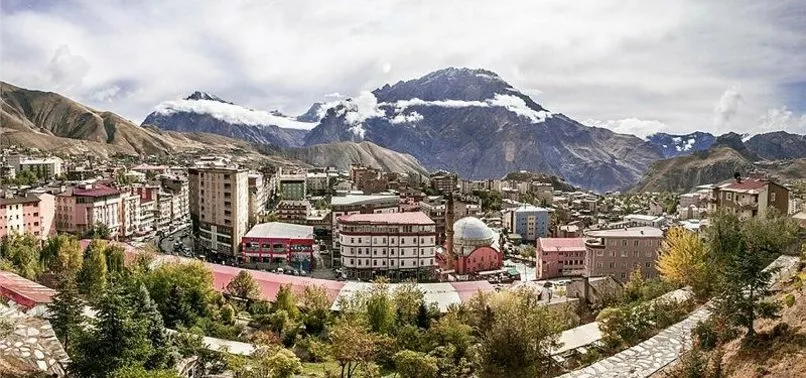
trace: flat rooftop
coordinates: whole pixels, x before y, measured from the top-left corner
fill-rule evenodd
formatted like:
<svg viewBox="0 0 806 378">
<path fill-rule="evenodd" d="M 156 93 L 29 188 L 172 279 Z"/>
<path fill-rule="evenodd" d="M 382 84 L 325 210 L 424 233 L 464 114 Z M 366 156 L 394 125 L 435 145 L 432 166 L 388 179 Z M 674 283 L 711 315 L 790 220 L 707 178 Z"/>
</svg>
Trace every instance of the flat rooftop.
<svg viewBox="0 0 806 378">
<path fill-rule="evenodd" d="M 355 214 L 342 216 L 338 218 L 339 222 L 354 222 L 361 223 L 384 224 L 395 224 L 418 225 L 433 225 L 436 223 L 422 212 L 407 212 L 403 213 L 368 214 Z"/>
<path fill-rule="evenodd" d="M 278 238 L 301 239 L 313 239 L 313 227 L 311 226 L 293 224 L 278 222 L 270 222 L 256 225 L 245 234 L 244 237 L 257 238 Z"/>
<path fill-rule="evenodd" d="M 345 196 L 335 196 L 331 198 L 331 205 L 335 206 L 356 205 L 375 203 L 386 201 L 394 201 L 396 205 L 399 197 L 392 195 L 357 195 L 349 194 Z"/>
<path fill-rule="evenodd" d="M 623 228 L 603 230 L 589 231 L 585 233 L 585 236 L 590 237 L 629 237 L 633 238 L 648 237 L 656 237 L 658 238 L 663 237 L 663 231 L 658 228 L 652 227 L 635 227 L 631 228 Z"/>
</svg>

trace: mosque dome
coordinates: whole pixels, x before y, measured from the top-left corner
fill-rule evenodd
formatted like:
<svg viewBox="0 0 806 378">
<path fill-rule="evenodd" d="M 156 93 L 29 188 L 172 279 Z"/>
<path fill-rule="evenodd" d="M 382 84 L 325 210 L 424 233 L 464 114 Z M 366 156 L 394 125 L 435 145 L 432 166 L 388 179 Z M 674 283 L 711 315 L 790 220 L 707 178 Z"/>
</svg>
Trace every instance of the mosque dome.
<svg viewBox="0 0 806 378">
<path fill-rule="evenodd" d="M 458 247 L 467 247 L 490 246 L 493 242 L 496 234 L 483 222 L 479 219 L 474 217 L 465 217 L 455 222 L 453 227 L 454 231 L 454 244 Z"/>
</svg>

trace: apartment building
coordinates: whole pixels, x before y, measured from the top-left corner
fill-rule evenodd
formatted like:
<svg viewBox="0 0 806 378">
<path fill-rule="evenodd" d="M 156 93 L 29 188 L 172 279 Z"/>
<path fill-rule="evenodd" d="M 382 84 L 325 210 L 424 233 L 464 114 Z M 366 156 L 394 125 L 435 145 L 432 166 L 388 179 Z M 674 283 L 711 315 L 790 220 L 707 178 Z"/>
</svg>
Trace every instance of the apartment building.
<svg viewBox="0 0 806 378">
<path fill-rule="evenodd" d="M 248 170 L 231 167 L 195 167 L 188 169 L 191 207 L 190 211 L 194 226 L 194 231 L 198 232 L 197 240 L 200 247 L 212 252 L 231 255 L 237 255 L 241 243 L 241 239 L 248 229 L 249 209 Z"/>
<path fill-rule="evenodd" d="M 308 172 L 306 176 L 306 180 L 307 192 L 312 195 L 324 195 L 328 192 L 329 188 L 329 174 L 325 172 Z"/>
<path fill-rule="evenodd" d="M 435 223 L 437 239 L 437 244 L 442 245 L 445 239 L 446 219 L 446 206 L 445 201 L 442 196 L 429 196 L 423 198 L 418 204 L 419 209 Z"/>
<path fill-rule="evenodd" d="M 160 178 L 160 182 L 162 187 L 162 191 L 169 193 L 172 197 L 171 216 L 173 223 L 177 224 L 186 223 L 189 219 L 189 211 L 190 207 L 189 202 L 189 183 L 186 178 L 178 176 L 166 175 L 162 175 Z"/>
<path fill-rule="evenodd" d="M 156 230 L 155 225 L 156 201 L 152 200 L 141 200 L 139 208 L 139 233 L 148 233 Z"/>
<path fill-rule="evenodd" d="M 760 216 L 765 217 L 771 209 L 775 209 L 782 215 L 788 214 L 789 208 L 789 190 L 782 186 L 770 180 L 754 178 L 739 178 L 716 185 L 712 189 L 709 199 L 709 213 L 721 209 L 726 209 L 736 214 L 742 219 Z"/>
<path fill-rule="evenodd" d="M 113 237 L 119 235 L 121 230 L 121 216 L 122 206 L 121 191 L 100 184 L 92 185 L 87 184 L 68 188 L 56 196 L 56 214 L 55 221 L 57 231 L 63 232 L 83 234 L 91 230 L 98 224 L 102 224 L 107 227 Z"/>
<path fill-rule="evenodd" d="M 639 269 L 645 278 L 653 278 L 658 276 L 655 264 L 661 244 L 664 239 L 663 231 L 653 227 L 635 227 L 618 229 L 585 231 L 585 270 L 583 275 L 588 277 L 609 275 L 625 283 L 632 271 Z"/>
<path fill-rule="evenodd" d="M 281 168 L 277 175 L 277 184 L 278 186 L 277 191 L 282 199 L 291 200 L 301 200 L 306 198 L 307 192 L 306 184 L 307 180 L 307 175 L 305 171 L 291 172 L 284 172 Z"/>
<path fill-rule="evenodd" d="M 623 221 L 627 223 L 630 227 L 654 227 L 659 228 L 664 226 L 668 223 L 666 217 L 660 216 L 649 215 L 641 214 L 631 214 L 623 217 Z"/>
<path fill-rule="evenodd" d="M 341 248 L 341 264 L 348 278 L 370 279 L 378 275 L 389 276 L 395 279 L 430 277 L 436 265 L 435 257 L 436 247 L 436 228 L 434 222 L 422 212 L 382 214 L 356 214 L 340 216 L 337 220 L 338 237 Z"/>
<path fill-rule="evenodd" d="M 258 215 L 263 214 L 266 209 L 268 201 L 268 191 L 266 187 L 263 175 L 255 172 L 249 172 L 248 177 L 249 207 L 250 219 L 256 219 Z"/>
<path fill-rule="evenodd" d="M 121 195 L 121 236 L 126 237 L 130 237 L 141 231 L 140 224 L 140 196 L 132 193 L 124 192 Z"/>
<path fill-rule="evenodd" d="M 280 220 L 285 223 L 300 224 L 306 224 L 308 215 L 310 211 L 311 205 L 309 201 L 305 200 L 282 200 L 277 206 L 276 210 Z"/>
<path fill-rule="evenodd" d="M 14 156 L 9 156 L 7 162 L 14 169 L 15 175 L 25 170 L 28 170 L 36 173 L 37 177 L 44 178 L 51 178 L 59 176 L 62 174 L 62 170 L 63 160 L 57 157 L 39 158 L 31 158 L 20 155 L 12 155 Z"/>
<path fill-rule="evenodd" d="M 536 251 L 537 262 L 536 271 L 536 278 L 541 280 L 560 277 L 581 276 L 585 274 L 585 265 L 587 249 L 585 245 L 585 238 L 540 238 L 537 240 Z"/>
<path fill-rule="evenodd" d="M 440 172 L 435 174 L 430 177 L 430 186 L 434 189 L 441 193 L 451 193 L 456 190 L 457 184 L 457 176 L 453 174 L 442 172 Z"/>
<path fill-rule="evenodd" d="M 341 216 L 355 214 L 390 214 L 399 212 L 399 197 L 391 195 L 357 195 L 350 194 L 343 196 L 335 196 L 331 197 L 331 217 L 332 225 L 331 229 L 333 233 L 332 237 L 333 247 L 332 255 L 333 263 L 336 266 L 342 262 L 339 256 L 340 250 L 337 224 L 337 219 Z"/>
<path fill-rule="evenodd" d="M 5 193 L 0 199 L 0 238 L 10 234 L 18 234 L 31 233 L 40 238 L 44 237 L 43 231 L 40 207 L 40 198 L 34 195 L 20 196 L 13 196 L 9 193 Z"/>
<path fill-rule="evenodd" d="M 508 210 L 504 212 L 503 221 L 504 226 L 513 233 L 519 234 L 524 241 L 534 242 L 539 238 L 548 236 L 549 222 L 548 210 L 547 209 L 531 205 L 522 205 L 516 208 Z"/>
</svg>

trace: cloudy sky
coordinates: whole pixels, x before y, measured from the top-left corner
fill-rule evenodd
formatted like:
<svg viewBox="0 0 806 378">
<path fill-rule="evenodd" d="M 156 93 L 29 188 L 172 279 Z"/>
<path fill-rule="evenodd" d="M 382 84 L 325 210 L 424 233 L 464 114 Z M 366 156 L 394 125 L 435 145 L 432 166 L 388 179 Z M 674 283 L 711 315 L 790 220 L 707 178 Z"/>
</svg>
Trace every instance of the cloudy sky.
<svg viewBox="0 0 806 378">
<path fill-rule="evenodd" d="M 580 1 L 554 0 L 493 1 L 377 0 L 336 1 L 198 0 L 141 1 L 137 0 L 1 0 L 0 79 L 19 86 L 58 92 L 97 108 L 114 111 L 138 123 L 162 101 L 181 98 L 196 90 L 203 90 L 251 108 L 297 114 L 331 93 L 353 96 L 387 83 L 413 78 L 448 65 L 490 69 L 553 112 L 562 112 L 580 121 L 642 136 L 655 131 L 678 132 L 701 131 L 754 133 L 780 129 L 806 134 L 806 0 L 647 1 L 611 0 Z"/>
</svg>

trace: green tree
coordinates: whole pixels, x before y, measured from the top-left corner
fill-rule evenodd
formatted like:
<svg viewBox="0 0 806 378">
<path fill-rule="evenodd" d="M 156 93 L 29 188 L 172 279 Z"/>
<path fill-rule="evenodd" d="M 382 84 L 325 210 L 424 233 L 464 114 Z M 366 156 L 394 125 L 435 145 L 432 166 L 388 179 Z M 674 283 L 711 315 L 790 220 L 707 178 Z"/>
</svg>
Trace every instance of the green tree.
<svg viewBox="0 0 806 378">
<path fill-rule="evenodd" d="M 111 237 L 111 231 L 107 225 L 98 221 L 92 228 L 88 231 L 87 236 L 94 239 L 98 239 L 109 240 Z"/>
<path fill-rule="evenodd" d="M 101 240 L 93 239 L 84 252 L 83 264 L 78 276 L 78 283 L 80 292 L 85 295 L 96 295 L 103 292 L 106 286 L 108 278 L 107 262 L 105 254 L 106 246 L 106 242 Z"/>
<path fill-rule="evenodd" d="M 146 329 L 148 340 L 150 341 L 153 352 L 146 362 L 145 367 L 150 370 L 168 369 L 174 367 L 179 358 L 179 354 L 177 349 L 171 340 L 165 329 L 162 317 L 144 285 L 140 285 L 135 295 L 133 305 L 134 312 L 133 316 L 136 320 L 145 322 Z"/>
<path fill-rule="evenodd" d="M 296 297 L 293 292 L 290 284 L 281 286 L 278 291 L 274 302 L 272 306 L 273 311 L 285 311 L 285 312 L 291 320 L 297 320 L 301 314 L 298 306 Z"/>
<path fill-rule="evenodd" d="M 24 169 L 19 172 L 15 175 L 14 182 L 16 184 L 25 186 L 32 185 L 38 182 L 39 178 L 35 171 L 28 169 Z"/>
<path fill-rule="evenodd" d="M 473 329 L 472 327 L 462 322 L 458 314 L 454 311 L 450 311 L 434 323 L 428 330 L 427 336 L 431 343 L 433 349 L 440 347 L 450 347 L 451 352 L 450 357 L 454 362 L 458 362 L 463 358 L 469 358 L 469 351 L 474 342 Z"/>
<path fill-rule="evenodd" d="M 112 243 L 108 243 L 105 249 L 104 253 L 106 260 L 107 268 L 109 276 L 113 276 L 121 274 L 125 272 L 125 249 L 120 245 Z"/>
<path fill-rule="evenodd" d="M 146 274 L 144 281 L 148 290 L 162 315 L 165 323 L 169 328 L 173 328 L 178 324 L 188 326 L 195 324 L 197 317 L 209 316 L 214 294 L 212 273 L 200 260 L 177 264 L 163 264 Z"/>
<path fill-rule="evenodd" d="M 333 357 L 338 363 L 341 369 L 340 378 L 351 378 L 358 368 L 362 366 L 368 366 L 373 360 L 376 353 L 376 345 L 377 337 L 369 331 L 366 325 L 358 319 L 349 317 L 344 317 L 336 321 L 330 332 L 330 337 L 332 348 Z"/>
<path fill-rule="evenodd" d="M 227 284 L 226 289 L 229 294 L 238 298 L 245 299 L 251 301 L 259 298 L 260 294 L 259 286 L 250 273 L 246 270 L 240 270 L 238 274 Z"/>
<path fill-rule="evenodd" d="M 301 299 L 303 318 L 303 322 L 306 332 L 310 335 L 318 335 L 322 333 L 330 322 L 331 314 L 331 306 L 330 301 L 327 296 L 327 292 L 323 286 L 306 286 L 303 292 Z"/>
<path fill-rule="evenodd" d="M 772 294 L 770 287 L 772 275 L 776 273 L 776 269 L 764 269 L 776 256 L 788 251 L 797 239 L 797 229 L 791 220 L 784 219 L 773 211 L 768 218 L 753 218 L 741 223 L 732 213 L 719 213 L 711 217 L 711 224 L 708 229 L 708 239 L 716 272 L 718 289 L 714 302 L 714 313 L 732 325 L 747 329 L 745 340 L 752 340 L 755 335 L 754 323 L 757 318 L 776 318 L 779 307 L 778 303 L 765 300 Z"/>
<path fill-rule="evenodd" d="M 396 309 L 394 300 L 392 296 L 389 292 L 388 285 L 385 280 L 381 279 L 375 281 L 372 286 L 366 294 L 365 306 L 366 316 L 370 327 L 373 332 L 384 334 L 389 334 L 392 330 L 394 326 L 396 317 Z"/>
<path fill-rule="evenodd" d="M 503 376 L 514 377 L 531 377 L 545 375 L 550 369 L 552 362 L 550 351 L 559 345 L 557 339 L 564 324 L 561 314 L 539 304 L 538 293 L 528 289 L 517 289 L 495 294 L 493 305 L 493 319 L 489 328 L 482 330 L 480 339 L 479 354 L 481 365 L 481 377 L 499 377 Z"/>
<path fill-rule="evenodd" d="M 143 366 L 153 353 L 153 349 L 148 338 L 148 327 L 146 323 L 134 317 L 131 305 L 122 289 L 116 286 L 112 286 L 103 295 L 99 302 L 97 318 L 97 324 L 83 333 L 76 344 L 69 369 L 75 375 L 89 378 L 106 377 L 118 370 L 127 367 Z"/>
<path fill-rule="evenodd" d="M 424 307 L 424 293 L 415 282 L 407 282 L 397 286 L 394 291 L 393 297 L 397 320 L 398 324 L 409 324 L 413 325 L 417 323 L 417 319 L 420 307 Z"/>
<path fill-rule="evenodd" d="M 9 262 L 17 274 L 30 280 L 35 280 L 42 270 L 40 262 L 40 246 L 39 241 L 33 234 L 29 233 L 22 234 L 16 233 L 9 233 L 0 240 L 0 257 Z"/>
<path fill-rule="evenodd" d="M 73 341 L 80 332 L 85 321 L 83 314 L 84 304 L 79 297 L 78 289 L 75 282 L 75 278 L 71 276 L 64 276 L 59 283 L 58 290 L 52 301 L 48 306 L 50 314 L 50 322 L 55 333 L 64 346 L 65 350 L 69 352 Z"/>
<path fill-rule="evenodd" d="M 79 241 L 73 236 L 66 234 L 60 234 L 49 239 L 46 243 L 42 251 L 41 258 L 45 269 L 61 276 L 76 276 L 81 269 L 83 262 L 83 253 L 81 250 Z"/>
<path fill-rule="evenodd" d="M 235 369 L 235 373 L 236 378 L 288 378 L 293 376 L 302 372 L 302 364 L 298 357 L 295 356 L 293 352 L 285 348 L 269 347 L 260 347 L 243 363 Z"/>
<path fill-rule="evenodd" d="M 436 378 L 438 375 L 438 362 L 437 358 L 428 355 L 424 353 L 408 350 L 397 352 L 394 356 L 395 365 L 397 373 L 403 378 Z"/>
<path fill-rule="evenodd" d="M 181 378 L 176 371 L 172 369 L 158 370 L 148 370 L 141 366 L 126 366 L 115 371 L 111 374 L 111 378 Z"/>
</svg>

